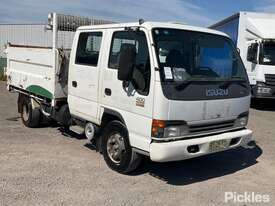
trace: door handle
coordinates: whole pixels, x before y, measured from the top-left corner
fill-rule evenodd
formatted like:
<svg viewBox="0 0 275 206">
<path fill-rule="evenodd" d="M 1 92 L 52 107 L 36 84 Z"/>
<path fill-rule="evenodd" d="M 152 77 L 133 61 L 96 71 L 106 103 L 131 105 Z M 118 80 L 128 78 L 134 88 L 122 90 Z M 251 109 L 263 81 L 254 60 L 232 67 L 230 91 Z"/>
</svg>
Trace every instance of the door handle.
<svg viewBox="0 0 275 206">
<path fill-rule="evenodd" d="M 77 82 L 76 81 L 72 81 L 72 85 L 73 87 L 77 87 Z"/>
<path fill-rule="evenodd" d="M 105 89 L 105 95 L 110 96 L 111 96 L 112 91 L 110 90 L 112 89 L 106 88 Z"/>
</svg>

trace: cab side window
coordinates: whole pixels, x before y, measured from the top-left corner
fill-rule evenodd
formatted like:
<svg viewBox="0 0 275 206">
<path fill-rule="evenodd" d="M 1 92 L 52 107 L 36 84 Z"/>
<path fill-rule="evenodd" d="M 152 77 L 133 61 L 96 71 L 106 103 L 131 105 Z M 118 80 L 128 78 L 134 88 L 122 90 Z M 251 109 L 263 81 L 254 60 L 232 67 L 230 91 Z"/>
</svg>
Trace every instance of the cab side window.
<svg viewBox="0 0 275 206">
<path fill-rule="evenodd" d="M 147 40 L 144 32 L 142 31 L 136 31 L 138 32 L 130 31 L 117 31 L 119 32 L 114 32 L 112 40 L 110 52 L 109 57 L 108 67 L 111 69 L 118 69 L 118 67 L 120 52 L 124 49 L 128 47 L 133 47 L 136 49 L 135 64 L 135 69 L 139 71 L 138 72 L 142 74 L 143 78 L 145 79 L 145 83 L 146 85 L 144 90 L 142 91 L 138 91 L 139 93 L 144 95 L 148 95 L 149 91 L 150 81 L 150 76 L 151 72 L 150 63 L 149 51 L 148 49 Z M 134 76 L 135 72 L 133 72 Z"/>
<path fill-rule="evenodd" d="M 84 32 L 79 35 L 79 37 L 76 55 L 75 63 L 77 64 L 93 66 L 97 66 L 98 62 L 99 54 L 101 45 L 102 37 L 102 32 Z"/>
</svg>

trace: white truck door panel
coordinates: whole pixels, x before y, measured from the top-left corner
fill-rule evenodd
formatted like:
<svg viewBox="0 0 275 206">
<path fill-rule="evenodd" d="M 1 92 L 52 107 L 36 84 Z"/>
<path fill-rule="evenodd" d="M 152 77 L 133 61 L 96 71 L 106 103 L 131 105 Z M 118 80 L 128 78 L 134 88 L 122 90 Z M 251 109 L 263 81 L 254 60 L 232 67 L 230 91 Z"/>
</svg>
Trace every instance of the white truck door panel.
<svg viewBox="0 0 275 206">
<path fill-rule="evenodd" d="M 153 85 L 152 83 L 154 79 L 150 61 L 150 54 L 146 37 L 144 32 L 141 33 L 141 36 L 136 38 L 133 33 L 131 38 L 127 35 L 127 31 L 123 30 L 112 33 L 111 30 L 109 34 L 110 41 L 112 40 L 111 47 L 109 44 L 110 51 L 104 55 L 108 57 L 104 69 L 102 79 L 102 90 L 101 99 L 103 106 L 122 113 L 123 118 L 127 118 L 125 122 L 130 134 L 130 142 L 132 146 L 139 146 L 140 149 L 148 150 L 149 142 L 150 138 L 153 108 Z M 149 89 L 145 92 L 137 92 L 132 83 L 125 87 L 123 86 L 123 82 L 118 79 L 118 60 L 120 51 L 124 46 L 129 46 L 130 44 L 135 45 L 137 54 L 136 59 L 136 63 L 143 72 L 147 73 L 146 86 Z"/>
<path fill-rule="evenodd" d="M 88 120 L 95 121 L 98 119 L 98 89 L 100 61 L 100 54 L 103 32 L 84 32 L 80 33 L 77 47 L 75 56 L 74 54 L 75 59 L 71 59 L 71 65 L 69 83 L 69 95 L 70 109 L 72 114 L 77 116 Z"/>
<path fill-rule="evenodd" d="M 126 35 L 127 31 L 120 31 L 114 32 L 114 35 L 118 34 L 119 37 L 113 36 L 113 42 L 111 46 L 112 54 L 108 53 L 109 57 L 107 60 L 107 65 L 104 70 L 103 76 L 102 95 L 102 100 L 103 104 L 107 105 L 138 114 L 144 116 L 152 117 L 152 107 L 153 95 L 149 92 L 152 92 L 151 88 L 152 78 L 149 53 L 147 40 L 144 31 L 141 38 L 138 42 L 132 39 L 130 41 Z M 126 44 L 136 44 L 137 50 L 137 60 L 139 63 L 140 69 L 147 70 L 149 76 L 147 81 L 148 91 L 144 93 L 136 91 L 132 84 L 124 88 L 122 81 L 118 80 L 118 64 L 119 52 L 121 48 Z M 111 90 L 111 95 L 108 95 L 108 90 Z"/>
</svg>

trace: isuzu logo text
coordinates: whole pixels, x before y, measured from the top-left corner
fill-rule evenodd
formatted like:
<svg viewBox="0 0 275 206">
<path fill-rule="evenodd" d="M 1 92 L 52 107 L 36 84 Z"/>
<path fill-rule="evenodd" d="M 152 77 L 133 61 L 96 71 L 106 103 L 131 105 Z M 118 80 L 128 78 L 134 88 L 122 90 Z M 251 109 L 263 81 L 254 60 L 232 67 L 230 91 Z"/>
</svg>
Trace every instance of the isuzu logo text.
<svg viewBox="0 0 275 206">
<path fill-rule="evenodd" d="M 206 89 L 206 96 L 210 97 L 219 96 L 228 96 L 229 92 L 228 89 Z"/>
</svg>

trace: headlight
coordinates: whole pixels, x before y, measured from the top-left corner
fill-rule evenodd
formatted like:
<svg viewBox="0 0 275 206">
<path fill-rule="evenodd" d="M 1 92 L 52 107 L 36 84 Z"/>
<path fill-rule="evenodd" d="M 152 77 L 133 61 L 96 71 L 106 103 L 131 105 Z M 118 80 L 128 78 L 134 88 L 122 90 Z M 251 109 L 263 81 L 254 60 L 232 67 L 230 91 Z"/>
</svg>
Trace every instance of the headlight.
<svg viewBox="0 0 275 206">
<path fill-rule="evenodd" d="M 257 92 L 257 93 L 262 94 L 270 94 L 271 92 L 271 88 L 265 87 L 258 87 Z"/>
<path fill-rule="evenodd" d="M 179 125 L 177 126 L 171 126 L 164 128 L 163 138 L 164 137 L 168 138 L 173 137 L 180 137 L 188 134 L 188 126 L 186 125 Z"/>
<path fill-rule="evenodd" d="M 247 125 L 248 121 L 248 116 L 244 116 L 242 117 L 238 117 L 240 118 L 236 119 L 235 123 L 235 127 L 245 127 Z"/>
<path fill-rule="evenodd" d="M 161 138 L 165 138 L 180 137 L 188 134 L 189 132 L 188 126 L 183 122 L 178 123 L 168 122 L 160 120 L 153 120 L 152 127 L 152 136 L 154 137 Z"/>
<path fill-rule="evenodd" d="M 260 94 L 270 94 L 272 90 L 271 89 L 271 88 L 266 86 L 265 84 L 261 82 L 257 82 L 257 87 L 258 85 L 257 89 L 257 93 Z"/>
</svg>

